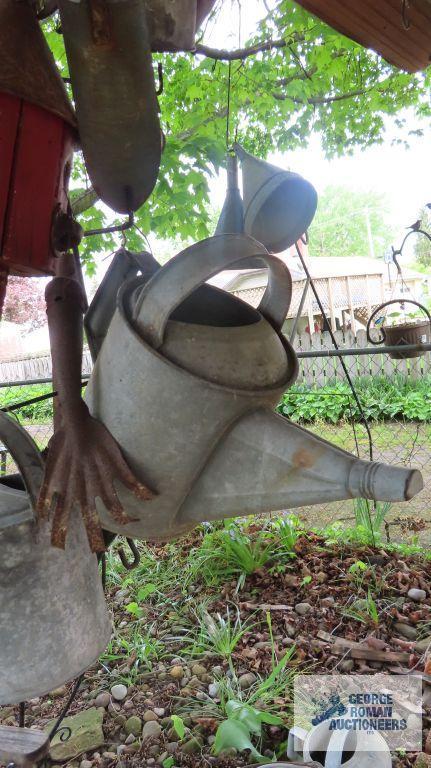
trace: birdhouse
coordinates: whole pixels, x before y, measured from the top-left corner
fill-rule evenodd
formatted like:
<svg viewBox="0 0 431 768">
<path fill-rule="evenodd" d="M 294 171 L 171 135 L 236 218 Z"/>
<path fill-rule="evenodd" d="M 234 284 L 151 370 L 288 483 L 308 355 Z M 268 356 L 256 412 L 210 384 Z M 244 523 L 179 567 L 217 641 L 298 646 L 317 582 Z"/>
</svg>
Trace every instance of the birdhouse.
<svg viewBox="0 0 431 768">
<path fill-rule="evenodd" d="M 0 50 L 0 261 L 3 268 L 11 273 L 26 276 L 54 274 L 54 252 L 51 245 L 52 222 L 56 212 L 67 210 L 67 191 L 76 136 L 74 114 L 63 84 L 32 9 L 28 4 L 5 0 L 0 9 L 0 28 L 2 32 Z"/>
</svg>

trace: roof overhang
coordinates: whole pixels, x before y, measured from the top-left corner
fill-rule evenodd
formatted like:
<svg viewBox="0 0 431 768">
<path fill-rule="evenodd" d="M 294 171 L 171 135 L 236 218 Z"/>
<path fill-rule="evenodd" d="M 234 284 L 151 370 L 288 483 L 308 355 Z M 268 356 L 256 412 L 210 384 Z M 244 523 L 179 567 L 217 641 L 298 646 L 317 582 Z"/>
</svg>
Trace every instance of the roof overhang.
<svg viewBox="0 0 431 768">
<path fill-rule="evenodd" d="M 338 31 L 366 47 L 374 50 L 390 63 L 409 72 L 414 72 L 425 69 L 431 61 L 431 0 L 296 0 L 299 4 Z"/>
</svg>

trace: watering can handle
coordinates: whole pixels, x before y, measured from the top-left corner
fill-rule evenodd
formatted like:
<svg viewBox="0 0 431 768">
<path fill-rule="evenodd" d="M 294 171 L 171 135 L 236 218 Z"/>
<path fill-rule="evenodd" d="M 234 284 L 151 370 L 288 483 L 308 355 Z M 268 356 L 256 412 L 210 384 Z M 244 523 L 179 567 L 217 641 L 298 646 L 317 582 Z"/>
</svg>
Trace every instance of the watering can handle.
<svg viewBox="0 0 431 768">
<path fill-rule="evenodd" d="M 31 436 L 12 418 L 0 410 L 0 441 L 5 445 L 17 464 L 24 481 L 28 495 L 34 508 L 38 497 L 44 471 L 44 462 L 41 454 Z"/>
<path fill-rule="evenodd" d="M 268 284 L 258 309 L 278 331 L 285 320 L 291 299 L 292 283 L 289 271 L 282 261 L 268 252 L 264 246 L 252 238 L 243 234 L 225 234 L 209 238 L 182 251 L 155 274 L 139 294 L 134 311 L 134 320 L 138 322 L 140 331 L 148 343 L 157 349 L 162 345 L 166 324 L 172 312 L 183 301 L 200 285 L 219 272 L 237 263 L 240 269 L 241 260 L 255 257 L 260 258 L 267 264 L 269 272 Z"/>
</svg>

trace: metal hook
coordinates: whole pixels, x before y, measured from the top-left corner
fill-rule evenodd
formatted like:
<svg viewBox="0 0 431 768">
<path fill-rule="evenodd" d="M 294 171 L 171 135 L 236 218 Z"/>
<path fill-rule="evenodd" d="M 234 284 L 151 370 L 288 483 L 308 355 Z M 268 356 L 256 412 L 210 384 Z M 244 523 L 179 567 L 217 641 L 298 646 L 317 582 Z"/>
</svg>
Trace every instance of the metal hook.
<svg viewBox="0 0 431 768">
<path fill-rule="evenodd" d="M 409 10 L 410 4 L 409 0 L 402 0 L 402 8 L 401 13 L 403 26 L 405 30 L 409 30 L 411 26 L 411 22 L 408 16 L 407 12 L 408 8 Z"/>
<path fill-rule="evenodd" d="M 134 557 L 133 561 L 129 562 L 126 556 L 122 547 L 118 548 L 118 554 L 123 565 L 127 570 L 132 570 L 138 566 L 140 562 L 140 554 L 133 540 L 129 538 L 126 538 L 126 541 Z"/>
<path fill-rule="evenodd" d="M 157 64 L 158 76 L 158 82 L 159 80 L 158 86 L 156 90 L 156 95 L 159 96 L 163 93 L 164 87 L 164 82 L 163 67 L 162 62 L 158 62 Z"/>
</svg>

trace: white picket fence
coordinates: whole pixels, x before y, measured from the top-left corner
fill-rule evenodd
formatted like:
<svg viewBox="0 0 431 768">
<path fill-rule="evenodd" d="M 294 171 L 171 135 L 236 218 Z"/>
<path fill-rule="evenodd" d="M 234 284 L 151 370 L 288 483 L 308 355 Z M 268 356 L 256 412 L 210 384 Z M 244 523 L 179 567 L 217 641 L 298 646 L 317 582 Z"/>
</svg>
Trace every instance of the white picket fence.
<svg viewBox="0 0 431 768">
<path fill-rule="evenodd" d="M 345 357 L 344 361 L 353 379 L 362 376 L 384 376 L 390 378 L 396 373 L 415 379 L 431 374 L 431 355 L 427 353 L 421 357 L 407 360 L 393 360 L 387 355 L 362 355 Z M 25 381 L 52 377 L 51 356 L 45 355 L 16 360 L 8 360 L 0 362 L 0 382 Z M 334 380 L 344 380 L 345 376 L 339 358 L 318 357 L 301 359 L 298 381 L 317 386 L 322 386 Z M 333 345 L 329 332 L 310 334 L 305 333 L 297 337 L 294 344 L 296 350 L 303 352 L 333 349 Z M 335 331 L 335 337 L 339 348 L 365 348 L 370 346 L 367 341 L 365 331 L 360 330 L 355 337 L 351 331 Z M 88 375 L 93 367 L 89 350 L 84 350 L 83 373 Z"/>
<path fill-rule="evenodd" d="M 429 352 L 420 357 L 406 360 L 393 360 L 387 354 L 373 355 L 347 356 L 343 358 L 346 366 L 352 378 L 367 376 L 392 378 L 395 373 L 413 379 L 418 379 L 431 374 L 431 357 Z M 298 381 L 317 386 L 321 386 L 336 380 L 346 380 L 340 358 L 335 357 L 327 358 L 304 358 L 300 360 Z M 295 350 L 303 352 L 334 349 L 329 332 L 310 334 L 306 333 L 297 337 L 294 343 Z M 340 348 L 366 348 L 372 346 L 368 343 L 365 330 L 359 330 L 355 338 L 352 331 L 338 331 L 334 333 L 337 344 Z"/>
</svg>

